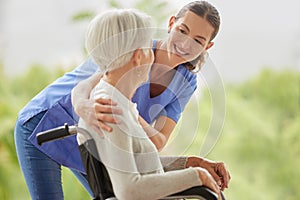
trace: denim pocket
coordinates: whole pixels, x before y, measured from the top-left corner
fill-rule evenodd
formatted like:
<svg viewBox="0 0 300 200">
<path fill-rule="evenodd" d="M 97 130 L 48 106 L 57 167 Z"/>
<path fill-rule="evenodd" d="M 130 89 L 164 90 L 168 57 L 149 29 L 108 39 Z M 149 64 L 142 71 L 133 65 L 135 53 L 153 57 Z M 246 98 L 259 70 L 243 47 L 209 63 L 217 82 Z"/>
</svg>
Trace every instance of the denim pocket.
<svg viewBox="0 0 300 200">
<path fill-rule="evenodd" d="M 37 126 L 43 117 L 45 115 L 46 111 L 43 111 L 38 114 L 29 119 L 28 121 L 23 124 L 23 127 L 27 129 L 29 132 L 33 132 L 34 130 Z"/>
</svg>

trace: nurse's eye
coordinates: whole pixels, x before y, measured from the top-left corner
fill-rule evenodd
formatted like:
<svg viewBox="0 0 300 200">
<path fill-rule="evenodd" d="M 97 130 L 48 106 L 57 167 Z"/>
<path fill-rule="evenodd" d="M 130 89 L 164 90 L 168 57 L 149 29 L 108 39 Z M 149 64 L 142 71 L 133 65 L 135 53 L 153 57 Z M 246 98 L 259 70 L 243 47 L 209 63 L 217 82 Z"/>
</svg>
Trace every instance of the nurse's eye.
<svg viewBox="0 0 300 200">
<path fill-rule="evenodd" d="M 199 40 L 195 39 L 196 42 L 202 46 L 203 46 L 202 42 Z"/>
<path fill-rule="evenodd" d="M 187 33 L 184 29 L 180 28 L 179 27 L 179 32 L 183 34 L 187 34 Z"/>
</svg>

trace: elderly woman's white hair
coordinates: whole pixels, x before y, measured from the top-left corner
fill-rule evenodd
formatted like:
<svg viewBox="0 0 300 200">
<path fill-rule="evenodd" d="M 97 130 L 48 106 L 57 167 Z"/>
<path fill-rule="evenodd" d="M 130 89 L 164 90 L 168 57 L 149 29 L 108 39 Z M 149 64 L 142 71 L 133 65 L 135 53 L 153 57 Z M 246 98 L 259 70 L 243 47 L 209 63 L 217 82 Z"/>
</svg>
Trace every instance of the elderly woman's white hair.
<svg viewBox="0 0 300 200">
<path fill-rule="evenodd" d="M 140 48 L 144 50 L 147 48 L 151 48 L 151 40 L 154 31 L 152 18 L 146 14 L 133 9 L 113 9 L 98 15 L 90 22 L 86 36 L 86 48 L 88 52 L 92 57 L 101 70 L 105 72 L 110 71 L 124 65 L 131 59 L 134 50 Z"/>
</svg>

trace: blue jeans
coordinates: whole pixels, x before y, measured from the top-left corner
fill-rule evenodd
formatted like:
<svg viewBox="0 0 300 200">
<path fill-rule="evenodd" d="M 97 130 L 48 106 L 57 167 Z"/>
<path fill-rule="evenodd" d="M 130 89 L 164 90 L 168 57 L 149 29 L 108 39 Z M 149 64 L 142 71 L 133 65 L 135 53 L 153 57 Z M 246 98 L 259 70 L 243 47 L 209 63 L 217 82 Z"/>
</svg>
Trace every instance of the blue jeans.
<svg viewBox="0 0 300 200">
<path fill-rule="evenodd" d="M 59 200 L 64 199 L 62 187 L 61 174 L 61 165 L 55 161 L 50 158 L 38 149 L 27 139 L 31 134 L 45 113 L 43 112 L 32 118 L 27 122 L 23 125 L 17 121 L 15 128 L 15 141 L 18 158 L 21 168 L 25 178 L 28 189 L 33 200 Z M 91 196 L 93 196 L 92 192 L 89 186 L 85 175 L 75 170 L 70 169 L 77 178 L 85 188 Z"/>
</svg>

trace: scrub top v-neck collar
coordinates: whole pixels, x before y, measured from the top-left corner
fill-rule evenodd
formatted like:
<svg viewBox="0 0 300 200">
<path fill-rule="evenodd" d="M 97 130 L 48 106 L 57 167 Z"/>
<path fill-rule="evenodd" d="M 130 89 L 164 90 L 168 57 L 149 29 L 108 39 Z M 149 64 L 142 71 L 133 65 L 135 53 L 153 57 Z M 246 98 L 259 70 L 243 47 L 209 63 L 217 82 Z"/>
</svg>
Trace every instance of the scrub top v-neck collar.
<svg viewBox="0 0 300 200">
<path fill-rule="evenodd" d="M 177 73 L 181 72 L 183 66 L 182 64 L 178 65 L 177 69 L 172 69 L 176 71 L 170 82 L 167 86 L 165 90 L 157 96 L 151 97 L 151 92 L 150 94 L 151 88 L 151 79 L 150 81 L 152 70 L 153 65 L 152 63 L 151 68 L 148 77 L 148 79 L 146 83 L 144 84 L 147 84 L 148 95 L 148 99 L 155 101 L 155 99 L 165 95 L 167 94 L 164 94 L 168 92 L 166 91 L 171 89 L 172 92 L 174 83 L 173 82 L 177 79 L 179 74 Z M 155 54 L 157 47 L 157 40 L 153 40 L 153 45 L 152 49 L 154 54 Z"/>
</svg>

